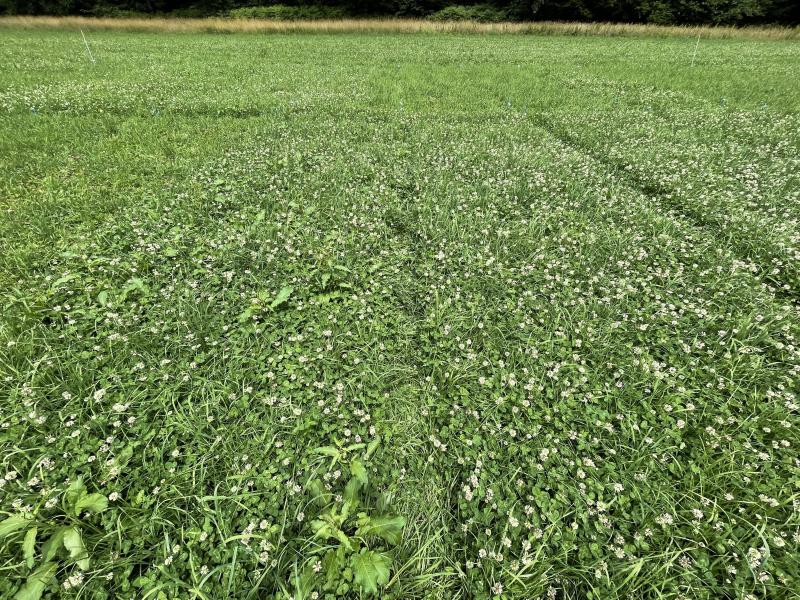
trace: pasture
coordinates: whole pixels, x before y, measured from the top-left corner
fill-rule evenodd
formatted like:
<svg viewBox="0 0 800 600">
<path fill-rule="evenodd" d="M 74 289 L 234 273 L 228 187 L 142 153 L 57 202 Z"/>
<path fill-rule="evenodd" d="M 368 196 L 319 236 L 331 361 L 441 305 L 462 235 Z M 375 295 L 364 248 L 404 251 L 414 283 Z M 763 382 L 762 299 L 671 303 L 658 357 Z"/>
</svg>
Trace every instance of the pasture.
<svg viewBox="0 0 800 600">
<path fill-rule="evenodd" d="M 0 38 L 0 597 L 41 598 L 508 599 L 796 599 L 800 581 L 800 46 L 795 40 L 672 36 L 586 37 L 449 33 L 155 33 L 92 30 L 81 32 L 5 26 Z"/>
</svg>

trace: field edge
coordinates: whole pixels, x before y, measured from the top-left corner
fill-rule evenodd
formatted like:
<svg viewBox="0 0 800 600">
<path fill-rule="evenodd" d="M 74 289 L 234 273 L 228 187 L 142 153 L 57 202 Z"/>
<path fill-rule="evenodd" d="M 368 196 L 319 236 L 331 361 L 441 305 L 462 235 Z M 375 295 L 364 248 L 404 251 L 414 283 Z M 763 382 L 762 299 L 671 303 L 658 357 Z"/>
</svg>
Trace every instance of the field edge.
<svg viewBox="0 0 800 600">
<path fill-rule="evenodd" d="M 178 33 L 449 33 L 539 35 L 631 37 L 698 37 L 728 39 L 800 40 L 800 27 L 758 26 L 740 28 L 707 26 L 666 26 L 646 24 L 558 22 L 481 23 L 470 21 L 436 22 L 427 20 L 390 18 L 282 21 L 253 19 L 207 18 L 104 18 L 77 16 L 58 17 L 40 16 L 1 16 L 0 29 L 75 29 Z"/>
</svg>

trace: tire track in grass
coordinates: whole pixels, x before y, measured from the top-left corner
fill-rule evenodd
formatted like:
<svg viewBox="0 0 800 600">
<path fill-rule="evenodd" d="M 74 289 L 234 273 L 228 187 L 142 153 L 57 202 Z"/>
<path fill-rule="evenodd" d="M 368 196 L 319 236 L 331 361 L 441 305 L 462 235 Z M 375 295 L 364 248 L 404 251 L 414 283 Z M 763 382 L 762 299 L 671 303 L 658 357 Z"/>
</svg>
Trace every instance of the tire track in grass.
<svg viewBox="0 0 800 600">
<path fill-rule="evenodd" d="M 698 177 L 696 161 L 701 159 L 702 152 L 686 153 L 685 158 L 690 161 L 689 178 L 691 194 L 672 184 L 669 170 L 663 171 L 657 163 L 651 172 L 636 164 L 636 153 L 627 160 L 619 138 L 609 134 L 604 141 L 592 139 L 592 124 L 576 131 L 563 121 L 563 115 L 553 114 L 548 118 L 543 111 L 537 111 L 536 115 L 547 129 L 565 142 L 597 159 L 670 209 L 719 234 L 726 231 L 740 257 L 753 256 L 759 261 L 764 280 L 774 283 L 785 297 L 797 293 L 799 253 L 797 248 L 800 238 L 791 228 L 792 213 L 797 214 L 797 205 L 772 198 L 770 202 L 760 202 L 760 191 L 755 192 L 756 197 L 745 205 L 739 197 L 755 193 L 745 186 L 726 197 L 729 185 L 742 185 L 730 172 L 720 172 L 715 164 L 709 164 L 713 196 L 714 205 L 709 206 L 701 185 L 693 190 L 692 181 Z M 634 127 L 634 133 L 641 136 L 640 128 L 659 124 L 672 129 L 673 135 L 656 139 L 669 149 L 672 139 L 682 140 L 691 125 L 684 123 L 686 109 L 675 108 L 687 93 L 658 90 L 653 94 L 638 86 L 615 80 L 593 77 L 587 83 L 600 88 L 599 95 L 614 93 L 607 101 L 629 107 L 631 114 L 640 118 Z M 759 116 L 747 111 L 735 113 L 720 109 L 705 99 L 698 99 L 707 108 L 717 108 L 711 115 L 716 118 L 714 129 L 701 129 L 702 150 L 711 140 L 730 139 L 746 148 L 768 148 L 767 152 L 778 153 L 777 159 L 790 164 L 793 159 L 791 114 L 783 114 L 785 131 L 755 130 L 748 120 Z M 580 106 L 603 123 L 605 112 L 593 113 L 594 106 Z M 620 131 L 624 134 L 630 130 L 632 121 L 623 119 Z M 679 152 L 676 156 L 669 154 L 664 158 L 677 162 L 684 155 Z M 726 207 L 741 218 L 731 222 Z M 772 264 L 767 269 L 765 263 L 774 263 L 785 267 L 783 274 Z M 744 167 L 741 158 L 735 157 L 734 166 Z M 782 184 L 789 187 L 793 181 L 790 175 Z M 693 203 L 694 194 L 699 194 L 701 201 Z M 654 127 L 651 135 L 659 135 L 659 127 Z M 770 120 L 769 127 L 774 129 L 778 125 Z M 689 144 L 693 143 L 697 136 L 689 136 Z M 615 120 L 604 125 L 616 127 Z M 723 184 L 723 189 L 716 189 L 714 185 Z M 730 119 L 745 119 L 741 123 Z"/>
<path fill-rule="evenodd" d="M 633 170 L 599 152 L 595 148 L 556 124 L 543 113 L 539 112 L 529 114 L 535 124 L 552 136 L 576 151 L 587 155 L 608 169 L 619 179 L 638 190 L 663 209 L 670 213 L 676 213 L 713 237 L 718 233 L 718 224 L 703 212 L 697 209 L 687 200 L 682 200 L 679 194 L 666 186 L 647 180 Z M 778 249 L 752 252 L 743 244 L 735 239 L 730 239 L 730 245 L 738 257 L 746 262 L 754 258 L 759 264 L 761 272 L 753 275 L 776 296 L 796 304 L 800 301 L 800 290 L 796 287 L 800 279 L 800 264 L 789 262 L 783 272 L 774 275 L 764 266 L 775 260 L 783 260 Z"/>
<path fill-rule="evenodd" d="M 502 298 L 496 299 L 492 297 L 495 288 L 487 285 L 493 279 L 498 281 L 510 274 L 501 270 L 493 270 L 478 281 L 471 284 L 466 283 L 463 271 L 456 271 L 459 275 L 453 274 L 456 281 L 464 281 L 463 285 L 470 288 L 480 306 L 479 315 L 489 323 L 493 323 L 499 333 L 497 339 L 489 339 L 483 347 L 476 349 L 476 352 L 489 353 L 500 348 L 506 348 L 514 353 L 533 340 L 520 339 L 515 336 L 506 337 L 504 334 L 515 330 L 513 321 L 505 321 L 506 317 L 502 310 L 498 311 L 496 305 Z M 588 369 L 587 378 L 594 381 L 611 383 L 609 372 L 601 367 L 606 361 L 603 352 L 609 352 L 618 357 L 624 356 L 624 344 L 620 344 L 622 338 L 635 343 L 645 351 L 645 356 L 666 361 L 671 359 L 670 366 L 677 366 L 680 372 L 692 372 L 692 366 L 688 358 L 683 360 L 665 356 L 656 343 L 661 339 L 667 339 L 674 328 L 664 321 L 658 335 L 652 331 L 645 336 L 640 333 L 636 334 L 631 326 L 630 331 L 623 329 L 618 331 L 618 335 L 611 335 L 606 339 L 600 342 L 595 342 L 597 346 L 596 363 L 600 366 L 596 370 L 592 368 Z M 607 238 L 602 233 L 615 234 L 620 238 L 620 243 L 636 241 L 636 237 L 632 238 L 632 233 L 627 226 L 629 222 L 625 221 L 623 225 L 613 225 L 615 221 L 612 208 L 605 216 L 606 225 L 610 226 L 609 231 L 600 227 L 598 231 L 600 235 L 599 245 L 594 245 L 590 242 L 578 247 L 570 246 L 575 256 L 598 256 L 601 263 L 605 261 L 612 265 L 615 254 L 615 247 L 604 247 Z M 686 273 L 687 280 L 682 279 L 672 284 L 678 288 L 677 294 L 700 294 L 703 301 L 703 306 L 707 306 L 715 290 L 724 289 L 711 284 L 711 289 L 698 293 L 696 286 L 703 278 L 702 270 Z M 655 483 L 665 485 L 664 491 L 672 490 L 672 486 L 677 485 L 678 497 L 691 496 L 698 486 L 680 486 L 677 482 L 684 481 L 679 464 L 677 472 L 670 475 L 663 473 Z M 492 215 L 500 218 L 500 223 L 492 222 L 492 227 L 510 225 L 516 217 L 516 208 L 505 200 L 498 200 L 499 214 L 496 213 Z M 469 193 L 470 189 L 478 189 L 482 188 L 480 180 L 470 180 L 449 192 L 457 196 L 471 197 Z M 711 373 L 705 370 L 702 375 L 693 376 L 691 388 L 693 392 L 699 393 L 704 383 L 712 383 L 713 377 Z M 665 390 L 652 383 L 658 381 L 653 374 L 642 373 L 639 384 L 642 388 L 651 387 L 658 388 L 660 393 L 664 394 Z M 430 363 L 444 356 L 442 352 L 436 353 L 433 342 L 424 344 L 421 348 L 426 351 L 426 362 Z M 485 409 L 488 413 L 493 409 L 486 401 L 485 392 L 473 386 L 470 396 L 481 404 L 486 404 Z M 484 172 L 495 174 L 501 179 L 505 176 L 501 164 L 490 163 L 484 166 Z M 640 304 L 639 295 L 644 290 L 632 290 L 626 299 L 630 303 L 626 306 L 636 309 Z M 642 234 L 642 239 L 647 241 L 647 247 L 651 252 L 657 248 L 657 241 L 648 239 L 648 228 L 643 224 L 640 230 L 635 231 Z M 530 245 L 526 251 L 519 250 L 518 260 L 525 260 L 524 255 L 536 254 L 536 237 L 527 240 Z M 685 326 L 684 333 L 701 329 L 702 325 L 691 314 L 686 317 L 691 320 Z M 461 512 L 459 505 L 453 501 L 458 499 L 451 496 L 450 514 L 456 523 Z M 479 241 L 474 238 L 478 230 L 468 231 L 461 230 L 462 242 L 467 244 L 471 241 Z M 443 388 L 441 394 L 445 406 L 450 405 L 452 401 L 457 401 L 457 396 Z M 463 161 L 463 164 L 459 164 L 458 160 L 454 160 L 453 168 L 471 173 L 471 165 L 469 160 Z M 438 247 L 433 243 L 420 254 L 421 259 L 429 258 Z M 546 339 L 554 337 L 551 331 L 537 331 L 543 339 L 538 339 L 539 344 L 545 343 Z M 489 198 L 501 196 L 499 187 L 491 186 L 488 192 Z M 558 246 L 549 248 L 549 252 L 546 253 L 551 260 L 560 254 Z M 609 313 L 601 312 L 600 322 L 617 316 L 615 311 L 609 311 Z M 628 187 L 634 195 L 633 201 L 637 201 L 641 195 L 635 187 L 627 186 L 622 182 L 623 187 Z M 764 384 L 764 380 L 760 377 L 747 383 L 755 388 Z M 571 191 L 576 195 L 576 199 L 580 199 L 587 190 L 576 189 Z M 562 304 L 567 305 L 568 294 L 558 300 L 553 300 L 553 304 Z M 559 225 L 568 228 L 570 223 L 568 218 L 569 214 L 564 214 L 564 219 Z M 632 407 L 638 407 L 635 396 L 627 399 L 632 402 L 623 413 Z M 428 233 L 432 233 L 444 223 L 430 224 Z M 535 203 L 525 204 L 526 209 L 530 209 L 532 213 L 525 214 L 536 214 Z M 543 283 L 534 277 L 531 281 L 531 287 L 534 288 Z M 742 290 L 742 299 L 750 298 L 749 288 Z M 655 430 L 660 434 L 664 432 L 664 425 L 656 425 Z M 557 177 L 562 178 L 566 181 L 569 176 L 566 172 L 558 173 Z M 427 287 L 419 281 L 420 293 L 425 293 Z M 762 291 L 755 285 L 753 295 L 760 296 Z M 703 263 L 714 263 L 713 255 L 706 260 L 697 261 Z M 714 366 L 714 360 L 706 359 L 704 366 Z M 547 324 L 554 327 L 559 325 L 559 320 L 552 320 Z M 584 237 L 581 231 L 576 231 L 574 238 L 580 239 Z M 587 273 L 582 274 L 585 279 L 589 277 L 591 267 L 586 265 Z M 634 263 L 634 268 L 638 270 L 650 264 L 641 265 Z M 437 385 L 444 386 L 444 382 L 440 378 L 435 379 Z M 576 156 L 588 157 L 585 153 L 573 151 Z M 480 220 L 471 225 L 479 228 L 483 226 Z M 620 204 L 620 216 L 627 216 Z M 670 400 L 669 396 L 661 396 L 657 397 L 666 401 Z M 459 157 L 458 152 L 451 149 L 456 159 Z M 579 223 L 581 221 L 580 215 L 573 213 Z M 687 227 L 682 221 L 678 221 L 676 225 Z M 433 307 L 429 305 L 427 313 L 432 314 Z M 659 404 L 654 401 L 652 405 L 654 411 Z M 419 236 L 415 236 L 410 242 L 417 241 Z M 684 259 L 691 264 L 691 256 Z M 524 248 L 525 237 L 517 242 L 523 243 Z M 572 203 L 568 201 L 564 204 L 569 207 Z M 624 277 L 625 273 L 619 273 L 618 277 Z M 562 325 L 569 331 L 570 325 Z M 747 280 L 750 276 L 742 276 L 742 279 Z M 556 348 L 554 354 L 558 355 L 558 348 Z M 496 291 L 503 295 L 502 289 Z M 605 273 L 602 277 L 607 277 L 609 273 Z M 431 164 L 431 171 L 436 171 Z M 646 341 L 642 341 L 642 337 L 646 337 Z M 523 156 L 529 159 L 529 154 Z M 432 164 L 436 161 L 428 160 Z M 623 350 L 621 353 L 617 353 L 618 350 Z M 514 173 L 519 175 L 519 170 Z M 549 235 L 553 235 L 551 230 Z M 560 188 L 556 191 L 561 192 Z M 588 351 L 592 351 L 591 347 Z M 756 371 L 756 375 L 760 374 Z"/>
<path fill-rule="evenodd" d="M 426 238 L 419 235 L 419 232 L 414 231 L 415 227 L 419 227 L 419 223 L 415 224 L 413 219 L 403 231 L 406 232 L 410 229 L 414 234 L 408 236 L 408 244 L 417 244 L 418 254 L 422 260 L 423 259 L 429 257 L 436 249 L 435 245 L 427 247 L 423 245 L 418 245 L 421 240 Z M 502 322 L 502 315 L 496 315 L 488 313 L 483 316 L 489 321 L 497 321 L 498 323 Z M 450 513 L 452 515 L 459 515 L 459 510 L 457 504 L 451 502 Z M 596 374 L 597 379 L 603 380 L 607 378 L 607 374 L 601 371 Z M 421 350 L 428 350 L 427 354 L 430 354 L 430 347 L 427 343 L 420 346 Z M 420 294 L 424 293 L 425 287 L 421 281 L 418 285 L 420 289 Z M 516 346 L 511 340 L 507 340 L 507 346 L 512 348 Z M 431 314 L 432 310 L 430 304 L 425 314 Z M 484 294 L 484 299 L 488 301 L 488 299 Z M 689 286 L 688 281 L 684 286 Z M 434 358 L 434 356 L 429 356 L 430 359 Z M 414 314 L 419 314 L 416 310 Z M 492 172 L 493 168 L 488 170 Z M 609 343 L 611 340 L 609 338 Z M 649 380 L 652 381 L 652 378 Z M 417 262 L 416 260 L 413 262 Z"/>
<path fill-rule="evenodd" d="M 374 314 L 378 323 L 396 325 L 391 333 L 362 321 L 357 339 L 375 338 L 399 349 L 397 353 L 385 356 L 380 362 L 364 361 L 350 374 L 357 378 L 372 371 L 381 377 L 377 388 L 365 387 L 384 408 L 374 413 L 374 419 L 385 439 L 378 454 L 386 461 L 382 473 L 406 471 L 404 485 L 394 490 L 409 521 L 409 535 L 412 540 L 426 540 L 417 544 L 407 541 L 406 559 L 413 562 L 412 571 L 422 576 L 436 563 L 432 556 L 444 554 L 445 548 L 432 539 L 439 539 L 436 512 L 441 505 L 440 491 L 447 487 L 426 462 L 414 463 L 426 453 L 427 423 L 419 414 L 425 393 L 419 359 L 422 341 L 417 334 L 417 323 L 424 320 L 426 305 L 419 292 L 422 275 L 417 268 L 426 243 L 417 234 L 416 217 L 411 208 L 409 169 L 414 166 L 400 159 L 407 145 L 402 138 L 393 140 L 391 152 L 394 159 L 364 153 L 354 141 L 364 135 L 398 136 L 392 123 L 373 132 L 339 123 L 329 129 L 329 136 L 309 144 L 302 126 L 292 130 L 292 142 L 264 134 L 265 141 L 238 150 L 226 162 L 230 170 L 224 178 L 238 180 L 248 197 L 235 202 L 247 206 L 247 212 L 256 212 L 271 184 L 268 166 L 259 166 L 253 157 L 263 145 L 270 145 L 273 163 L 283 155 L 291 157 L 287 171 L 297 173 L 291 163 L 309 162 L 322 171 L 292 181 L 307 203 L 303 206 L 284 199 L 280 204 L 289 204 L 288 215 L 307 214 L 293 226 L 301 228 L 320 256 L 335 256 L 341 273 L 351 273 L 346 295 L 363 297 L 370 292 L 369 278 L 392 278 L 390 293 L 371 300 L 379 310 Z M 307 297 L 312 278 L 303 275 L 293 284 L 297 298 Z M 317 266 L 304 254 L 293 267 L 295 271 L 313 273 Z M 326 231 L 333 246 L 314 241 L 320 231 Z M 382 189 L 380 198 L 393 209 L 366 200 Z M 265 222 L 288 219 L 277 211 L 267 215 Z M 381 253 L 374 245 L 374 235 L 385 236 Z M 322 168 L 322 157 L 336 157 Z M 358 305 L 348 301 L 351 313 L 357 312 Z M 366 229 L 353 221 L 366 218 Z M 301 455 L 309 449 L 304 446 L 297 451 Z M 335 310 L 327 304 L 323 312 Z M 419 548 L 427 548 L 426 553 L 418 553 Z M 425 502 L 413 502 L 421 496 Z M 339 279 L 334 275 L 330 285 Z"/>
<path fill-rule="evenodd" d="M 628 165 L 644 178 L 653 166 L 656 180 L 667 180 L 666 187 L 670 188 L 674 173 L 659 166 L 666 161 L 675 164 L 684 161 L 690 182 L 702 175 L 722 206 L 717 215 L 727 206 L 759 219 L 766 230 L 800 214 L 800 197 L 778 198 L 775 194 L 776 188 L 787 194 L 793 189 L 799 192 L 797 176 L 790 176 L 800 168 L 798 157 L 800 139 L 794 132 L 799 131 L 797 116 L 790 113 L 759 112 L 728 109 L 705 99 L 667 90 L 651 90 L 612 80 L 595 78 L 584 83 L 603 88 L 603 93 L 614 95 L 615 101 L 629 108 L 629 112 L 613 117 L 621 125 L 603 139 L 607 142 L 599 147 L 613 155 L 624 154 L 619 134 L 624 134 L 626 143 L 634 134 L 634 145 L 646 140 L 644 152 L 633 157 L 645 159 L 645 166 Z M 604 112 L 590 112 L 590 119 L 603 120 Z M 659 150 L 656 155 L 648 154 L 647 149 L 656 146 Z M 701 128 L 697 126 L 698 115 L 706 117 Z M 773 181 L 776 169 L 784 180 Z M 790 240 L 798 234 L 789 231 Z M 779 215 L 775 214 L 778 208 L 783 212 Z"/>
</svg>

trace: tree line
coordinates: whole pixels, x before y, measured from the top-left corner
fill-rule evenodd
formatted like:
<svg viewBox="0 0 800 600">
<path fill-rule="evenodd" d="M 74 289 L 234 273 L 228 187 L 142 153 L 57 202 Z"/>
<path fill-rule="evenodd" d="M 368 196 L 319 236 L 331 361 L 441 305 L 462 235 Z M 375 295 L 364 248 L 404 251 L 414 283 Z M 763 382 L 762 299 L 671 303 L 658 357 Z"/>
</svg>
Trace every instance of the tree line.
<svg viewBox="0 0 800 600">
<path fill-rule="evenodd" d="M 774 24 L 794 25 L 800 23 L 800 0 L 481 0 L 477 2 L 467 0 L 256 0 L 0 0 L 0 14 L 126 16 L 140 14 L 186 16 L 228 15 L 242 8 L 277 5 L 288 8 L 287 14 L 334 14 L 325 10 L 352 17 L 371 16 L 426 17 L 433 18 L 472 18 L 478 20 L 539 20 L 628 22 L 670 24 L 702 24 L 725 25 Z M 280 10 L 268 14 L 281 15 Z"/>
</svg>

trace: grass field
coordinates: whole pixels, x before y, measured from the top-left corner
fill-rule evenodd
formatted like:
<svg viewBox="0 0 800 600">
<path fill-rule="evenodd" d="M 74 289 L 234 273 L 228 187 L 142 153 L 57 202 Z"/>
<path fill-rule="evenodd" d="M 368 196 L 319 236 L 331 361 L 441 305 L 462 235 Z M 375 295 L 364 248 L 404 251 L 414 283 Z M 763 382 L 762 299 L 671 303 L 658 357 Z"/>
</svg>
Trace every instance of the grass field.
<svg viewBox="0 0 800 600">
<path fill-rule="evenodd" d="M 79 32 L 0 29 L 0 539 L 0 598 L 191 598 L 602 599 L 797 599 L 800 586 L 800 309 L 800 43 L 777 40 L 433 34 L 233 35 L 86 32 L 92 61 Z"/>
</svg>

